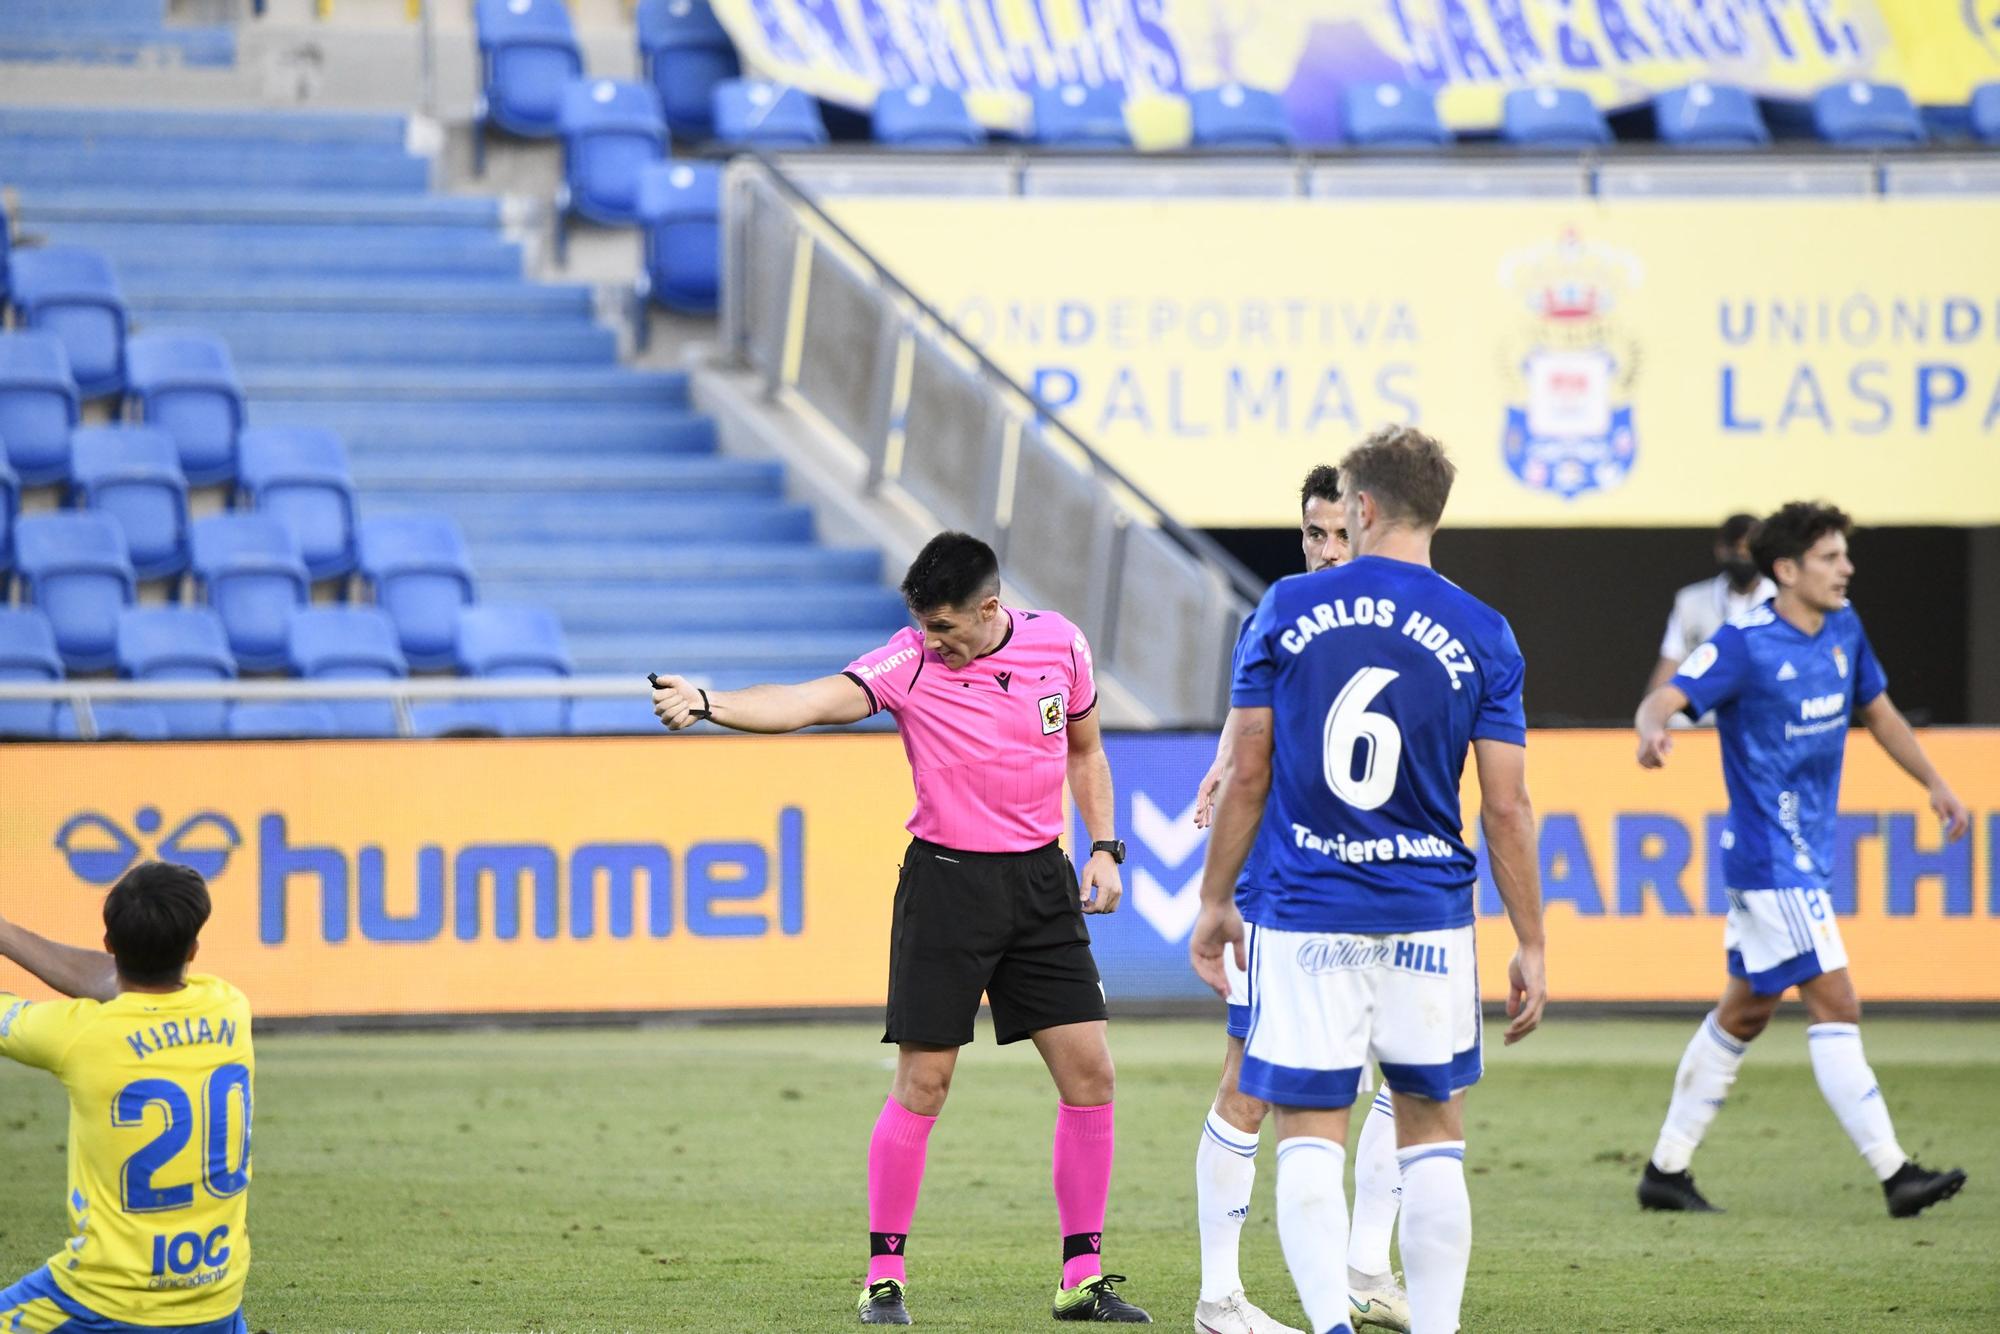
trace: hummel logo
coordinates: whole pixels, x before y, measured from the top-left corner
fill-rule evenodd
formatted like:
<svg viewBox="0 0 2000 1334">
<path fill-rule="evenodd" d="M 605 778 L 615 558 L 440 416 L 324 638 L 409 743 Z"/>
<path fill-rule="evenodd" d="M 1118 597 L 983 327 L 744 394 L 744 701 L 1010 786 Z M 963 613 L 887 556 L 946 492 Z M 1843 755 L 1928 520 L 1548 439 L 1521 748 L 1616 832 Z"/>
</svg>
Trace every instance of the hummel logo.
<svg viewBox="0 0 2000 1334">
<path fill-rule="evenodd" d="M 1011 672 L 1001 672 L 995 674 L 995 678 L 998 683 L 1004 692 L 1009 690 L 1012 674 Z"/>
<path fill-rule="evenodd" d="M 1776 679 L 1780 681 L 1788 681 L 1795 680 L 1799 674 L 1791 662 L 1785 661 L 1778 672 Z"/>
</svg>

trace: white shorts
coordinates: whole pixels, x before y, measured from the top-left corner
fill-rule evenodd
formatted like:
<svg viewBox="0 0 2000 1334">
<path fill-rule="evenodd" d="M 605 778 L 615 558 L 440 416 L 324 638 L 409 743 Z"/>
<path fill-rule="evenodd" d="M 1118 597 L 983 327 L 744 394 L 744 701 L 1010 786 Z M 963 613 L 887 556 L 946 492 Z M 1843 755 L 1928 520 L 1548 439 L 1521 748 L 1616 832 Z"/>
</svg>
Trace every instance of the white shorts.
<svg viewBox="0 0 2000 1334">
<path fill-rule="evenodd" d="M 1755 995 L 1778 996 L 1790 987 L 1847 966 L 1848 960 L 1831 900 L 1824 889 L 1781 888 L 1727 891 L 1730 903 L 1725 928 L 1728 974 L 1746 979 Z"/>
<path fill-rule="evenodd" d="M 1250 1027 L 1252 986 L 1248 971 L 1237 966 L 1233 948 L 1224 951 L 1225 973 L 1228 985 L 1226 1029 L 1228 1036 L 1241 1040 L 1247 1039 Z M 1371 1067 L 1364 1067 L 1357 1083 L 1357 1096 L 1369 1094 L 1376 1086 Z M 1245 922 L 1245 950 L 1248 955 L 1259 928 L 1254 924 Z"/>
<path fill-rule="evenodd" d="M 1235 949 L 1226 947 L 1223 954 L 1225 973 L 1228 986 L 1226 1027 L 1229 1036 L 1239 1039 L 1246 1038 L 1249 1031 L 1251 1008 L 1251 983 L 1246 970 L 1237 966 Z M 1246 956 L 1251 952 L 1259 927 L 1247 921 L 1244 925 Z"/>
<path fill-rule="evenodd" d="M 1244 1094 L 1286 1107 L 1340 1108 L 1355 1102 L 1369 1060 L 1378 1062 L 1390 1090 L 1441 1101 L 1479 1080 L 1481 1072 L 1479 988 L 1473 926 L 1394 935 L 1317 934 L 1258 927 L 1249 959 L 1250 1022 L 1239 1087 Z"/>
</svg>

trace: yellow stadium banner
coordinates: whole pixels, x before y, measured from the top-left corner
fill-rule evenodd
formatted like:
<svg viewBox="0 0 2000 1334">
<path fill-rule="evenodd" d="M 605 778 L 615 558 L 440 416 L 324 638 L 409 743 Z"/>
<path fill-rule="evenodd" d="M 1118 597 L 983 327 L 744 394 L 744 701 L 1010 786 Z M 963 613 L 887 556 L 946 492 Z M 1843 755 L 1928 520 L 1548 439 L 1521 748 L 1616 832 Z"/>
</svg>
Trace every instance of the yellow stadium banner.
<svg viewBox="0 0 2000 1334">
<path fill-rule="evenodd" d="M 906 763 L 895 738 L 863 736 L 797 740 L 732 739 L 117 746 L 0 746 L 0 912 L 55 937 L 89 945 L 103 936 L 98 914 L 103 889 L 141 856 L 185 862 L 209 876 L 215 903 L 200 963 L 242 987 L 260 1016 L 719 1009 L 876 1004 L 882 1000 L 889 912 L 912 794 Z M 18 979 L 0 963 L 0 985 Z"/>
<path fill-rule="evenodd" d="M 1548 928 L 1552 995 L 1574 1001 L 1701 1000 L 1718 995 L 1724 980 L 1723 919 L 1727 907 L 1720 846 L 1725 810 L 1716 735 L 1707 730 L 1679 734 L 1667 769 L 1645 772 L 1635 762 L 1636 741 L 1626 732 L 1533 733 L 1529 743 L 1529 780 L 1539 819 L 1539 850 Z M 1831 894 L 1860 994 L 1871 1000 L 2000 1001 L 2000 970 L 1991 965 L 2000 943 L 2000 731 L 1926 732 L 1925 749 L 1977 814 L 1968 838 L 1948 845 L 1923 793 L 1864 733 L 1854 733 L 1841 790 Z M 1495 890 L 1481 884 L 1480 956 L 1487 994 L 1494 997 L 1512 948 Z M 1467 781 L 1467 829 L 1477 829 L 1476 781 Z"/>
<path fill-rule="evenodd" d="M 839 198 L 829 207 L 870 249 L 1185 523 L 1217 527 L 1295 524 L 1298 479 L 1382 423 L 1412 423 L 1444 439 L 1461 471 L 1445 522 L 1463 525 L 1710 525 L 1731 509 L 1764 510 L 1800 496 L 1830 497 L 1872 524 L 2000 523 L 2000 199 L 1447 201 Z"/>
<path fill-rule="evenodd" d="M 883 1001 L 890 909 L 911 795 L 906 761 L 894 736 L 0 747 L 0 914 L 54 938 L 87 945 L 101 939 L 101 894 L 140 857 L 187 862 L 209 878 L 216 904 L 199 963 L 241 985 L 262 1017 L 736 1010 L 874 1006 Z M 1529 743 L 1556 996 L 1574 1001 L 1699 1000 L 1714 995 L 1722 979 L 1721 784 L 1713 734 L 1685 733 L 1666 772 L 1639 771 L 1625 733 L 1534 732 Z M 1850 750 L 1832 892 L 1863 995 L 1875 999 L 2000 1002 L 2000 730 L 1928 732 L 1928 750 L 1976 813 L 1972 837 L 1943 847 L 1920 790 L 1861 737 Z M 1118 827 L 1130 846 L 1124 907 L 1090 924 L 1109 995 L 1117 1001 L 1204 997 L 1185 959 L 1206 836 L 1187 817 L 1214 738 L 1188 734 L 1111 736 Z M 1510 937 L 1491 885 L 1481 885 L 1482 974 L 1489 999 L 1502 996 Z M 2 962 L 0 987 L 47 993 Z M 1467 792 L 1467 827 L 1476 831 L 1476 794 Z"/>
<path fill-rule="evenodd" d="M 866 109 L 884 89 L 929 84 L 957 89 L 985 124 L 1018 130 L 1028 121 L 1029 89 L 1062 84 L 1114 87 L 1136 104 L 1234 82 L 1281 92 L 1295 127 L 1306 142 L 1335 142 L 1342 133 L 1342 89 L 1353 82 L 1401 82 L 1434 89 L 1446 120 L 1462 129 L 1494 126 L 1505 91 L 1546 83 L 1581 88 L 1608 110 L 1640 102 L 1663 90 L 1705 79 L 1739 84 L 1765 97 L 1803 99 L 1831 83 L 1856 78 L 1905 84 L 1925 104 L 1962 106 L 1975 86 L 2000 77 L 2000 4 L 1993 0 L 1595 0 L 1561 4 L 1500 0 L 1032 0 L 715 0 L 715 9 L 751 69 L 829 99 Z"/>
</svg>

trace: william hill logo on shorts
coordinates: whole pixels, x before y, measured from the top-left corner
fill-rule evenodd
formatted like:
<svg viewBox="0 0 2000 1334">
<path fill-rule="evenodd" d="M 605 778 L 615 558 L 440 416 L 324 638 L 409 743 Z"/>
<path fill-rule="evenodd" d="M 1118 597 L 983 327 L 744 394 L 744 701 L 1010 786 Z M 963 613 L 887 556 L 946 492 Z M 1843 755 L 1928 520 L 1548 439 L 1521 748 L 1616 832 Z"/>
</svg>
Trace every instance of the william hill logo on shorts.
<svg viewBox="0 0 2000 1334">
<path fill-rule="evenodd" d="M 523 841 L 420 845 L 392 892 L 389 859 L 376 843 L 346 848 L 295 837 L 283 812 L 258 815 L 253 842 L 242 843 L 236 823 L 220 812 L 205 811 L 181 821 L 152 851 L 162 859 L 187 863 L 211 880 L 254 860 L 260 942 L 281 946 L 293 928 L 291 908 L 298 903 L 325 943 L 343 942 L 355 932 L 368 941 L 423 943 L 449 935 L 458 941 L 521 939 L 524 907 L 533 939 L 627 939 L 640 930 L 658 940 L 681 932 L 698 937 L 798 936 L 805 931 L 805 812 L 791 805 L 778 810 L 771 840 L 699 840 L 679 849 L 647 841 L 591 841 L 565 848 Z M 144 853 L 141 841 L 104 815 L 85 811 L 66 820 L 53 840 L 78 878 L 96 886 L 112 883 Z M 132 821 L 141 834 L 150 835 L 163 825 L 158 810 L 146 807 Z"/>
</svg>

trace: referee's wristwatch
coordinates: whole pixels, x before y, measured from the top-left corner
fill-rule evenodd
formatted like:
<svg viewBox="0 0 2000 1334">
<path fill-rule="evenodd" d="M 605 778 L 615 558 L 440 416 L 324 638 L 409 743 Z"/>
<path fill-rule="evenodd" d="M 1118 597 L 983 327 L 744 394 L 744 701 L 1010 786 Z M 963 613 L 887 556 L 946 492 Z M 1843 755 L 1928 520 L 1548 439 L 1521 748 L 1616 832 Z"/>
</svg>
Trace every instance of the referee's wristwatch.
<svg viewBox="0 0 2000 1334">
<path fill-rule="evenodd" d="M 1122 839 L 1096 840 L 1091 846 L 1091 853 L 1104 852 L 1110 855 L 1115 864 L 1122 865 L 1126 858 L 1126 845 Z"/>
</svg>

